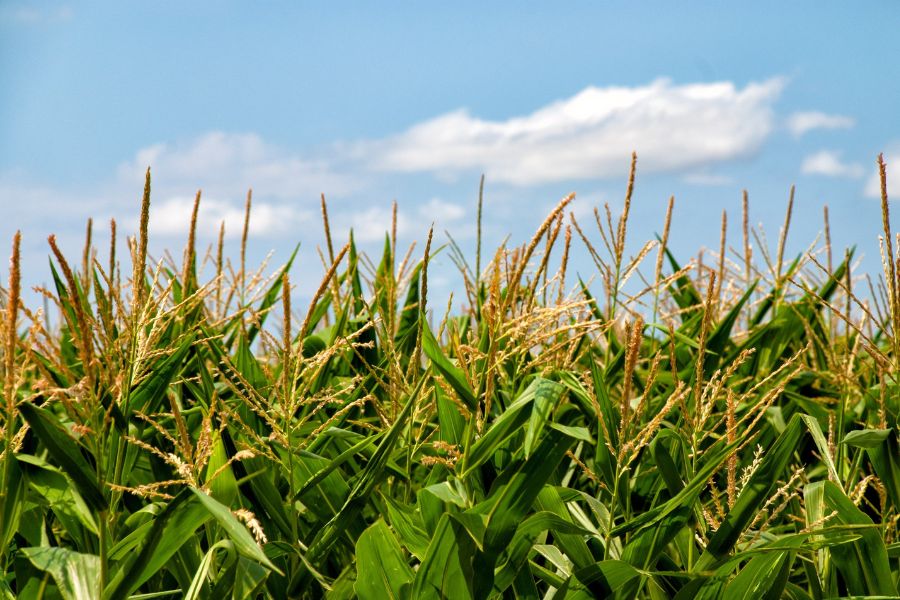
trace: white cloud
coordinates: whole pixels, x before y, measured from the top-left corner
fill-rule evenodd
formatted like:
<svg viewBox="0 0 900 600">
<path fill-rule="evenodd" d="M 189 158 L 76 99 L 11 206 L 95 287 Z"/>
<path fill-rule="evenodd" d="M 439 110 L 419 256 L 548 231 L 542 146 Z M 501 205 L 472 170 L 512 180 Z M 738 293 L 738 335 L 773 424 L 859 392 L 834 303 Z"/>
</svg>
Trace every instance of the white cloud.
<svg viewBox="0 0 900 600">
<path fill-rule="evenodd" d="M 69 21 L 74 17 L 74 11 L 69 5 L 62 5 L 54 7 L 42 6 L 37 6 L 33 4 L 22 4 L 10 5 L 0 8 L 0 21 L 4 21 L 22 25 L 35 25 Z"/>
<path fill-rule="evenodd" d="M 825 129 L 829 130 L 840 129 L 851 129 L 855 124 L 855 119 L 846 116 L 829 114 L 817 111 L 795 112 L 787 118 L 786 124 L 788 129 L 795 137 L 799 137 L 812 130 L 819 129 Z"/>
<path fill-rule="evenodd" d="M 437 198 L 433 198 L 411 211 L 398 205 L 397 224 L 398 236 L 423 236 L 430 224 L 434 223 L 436 231 L 460 223 L 466 215 L 466 210 L 460 205 Z M 334 215 L 335 228 L 341 236 L 353 228 L 355 240 L 363 243 L 383 240 L 386 233 L 391 230 L 392 212 L 389 206 L 370 206 L 359 210 L 343 210 Z"/>
<path fill-rule="evenodd" d="M 853 178 L 860 177 L 864 174 L 864 170 L 863 166 L 857 163 L 846 163 L 842 161 L 840 153 L 826 150 L 822 150 L 805 158 L 801 166 L 802 173 L 813 175 L 822 175 L 832 177 L 842 177 Z"/>
<path fill-rule="evenodd" d="M 457 221 L 467 214 L 464 208 L 456 204 L 444 201 L 438 198 L 433 198 L 425 204 L 420 206 L 418 210 L 419 216 L 426 219 L 430 218 L 436 222 L 447 223 Z"/>
<path fill-rule="evenodd" d="M 297 228 L 313 222 L 317 215 L 310 210 L 303 211 L 291 206 L 254 202 L 252 208 L 248 231 L 249 235 L 263 235 L 296 232 Z M 150 233 L 156 235 L 182 235 L 188 232 L 194 197 L 173 197 L 152 206 L 150 225 Z M 207 231 L 225 221 L 226 237 L 238 237 L 243 229 L 245 211 L 243 206 L 228 201 L 202 197 L 197 222 L 205 224 Z"/>
<path fill-rule="evenodd" d="M 445 176 L 483 169 L 491 180 L 523 185 L 574 179 L 588 179 L 620 176 L 627 171 L 631 150 L 638 151 L 641 172 L 683 171 L 753 155 L 773 130 L 773 106 L 785 84 L 779 77 L 761 83 L 752 83 L 739 90 L 732 82 L 678 85 L 664 79 L 639 87 L 589 87 L 570 98 L 552 103 L 528 115 L 490 122 L 461 109 L 418 124 L 401 134 L 380 140 L 357 143 L 353 148 L 355 156 L 367 161 L 375 170 L 403 172 L 427 171 Z"/>
<path fill-rule="evenodd" d="M 140 149 L 132 160 L 119 166 L 119 175 L 121 180 L 137 184 L 142 183 L 146 168 L 151 165 L 154 179 L 173 187 L 187 187 L 189 191 L 201 188 L 216 195 L 241 193 L 252 186 L 255 191 L 266 196 L 284 199 L 312 196 L 315 200 L 321 192 L 339 195 L 348 191 L 351 187 L 347 179 L 334 174 L 324 160 L 307 160 L 268 143 L 255 133 L 237 134 L 214 131 L 191 139 L 172 144 L 156 144 Z"/>
<path fill-rule="evenodd" d="M 119 165 L 117 187 L 128 191 L 131 196 L 140 195 L 147 166 L 151 167 L 152 180 L 151 225 L 154 233 L 162 235 L 182 234 L 187 231 L 191 207 L 197 188 L 202 190 L 198 229 L 209 234 L 217 231 L 221 221 L 225 221 L 226 235 L 237 235 L 242 231 L 245 199 L 248 187 L 254 189 L 249 234 L 254 236 L 288 234 L 317 217 L 320 192 L 338 198 L 354 189 L 357 183 L 349 178 L 337 175 L 325 160 L 309 160 L 268 143 L 255 133 L 236 134 L 214 131 L 180 142 L 154 144 L 138 150 L 133 159 Z"/>
<path fill-rule="evenodd" d="M 887 189 L 889 198 L 895 201 L 900 200 L 900 141 L 890 145 L 888 150 L 884 152 L 884 159 L 886 164 L 887 182 Z M 872 171 L 870 176 L 867 180 L 864 192 L 866 196 L 874 198 L 880 198 L 881 194 L 881 188 L 880 177 L 877 166 Z"/>
<path fill-rule="evenodd" d="M 225 220 L 227 236 L 241 235 L 247 189 L 253 185 L 253 204 L 249 232 L 251 236 L 298 235 L 298 228 L 318 219 L 320 193 L 325 192 L 329 197 L 340 198 L 358 186 L 358 180 L 338 175 L 323 161 L 311 161 L 267 143 L 258 135 L 212 132 L 180 142 L 149 145 L 137 151 L 133 158 L 119 165 L 117 175 L 91 184 L 89 189 L 59 188 L 30 181 L 23 173 L 0 172 L 0 204 L 9 203 L 17 222 L 37 222 L 56 231 L 61 230 L 58 224 L 85 219 L 91 214 L 98 223 L 114 218 L 131 233 L 136 229 L 139 206 L 146 169 L 150 165 L 152 176 L 151 211 L 151 233 L 157 236 L 182 235 L 188 230 L 192 205 L 197 189 L 202 190 L 197 234 L 208 238 L 217 235 L 220 223 Z"/>
<path fill-rule="evenodd" d="M 335 227 L 340 237 L 345 237 L 348 230 L 353 229 L 355 240 L 362 243 L 379 241 L 384 239 L 385 233 L 390 231 L 392 215 L 390 208 L 371 206 L 365 209 L 357 211 L 344 211 L 334 216 Z M 408 219 L 403 214 L 398 213 L 398 232 L 407 228 Z"/>
<path fill-rule="evenodd" d="M 704 186 L 723 186 L 733 183 L 733 179 L 728 176 L 704 172 L 687 173 L 683 178 L 685 182 L 693 185 Z"/>
<path fill-rule="evenodd" d="M 584 193 L 578 193 L 573 201 L 566 207 L 566 213 L 572 213 L 579 221 L 583 219 L 593 218 L 593 213 L 595 206 L 602 210 L 603 204 L 609 202 L 608 196 L 605 192 L 599 191 L 589 191 Z M 548 214 L 554 209 L 559 201 L 545 204 L 543 208 L 543 213 Z"/>
<path fill-rule="evenodd" d="M 46 231 L 45 236 L 53 230 L 46 230 L 45 226 L 52 224 L 56 227 L 60 224 L 68 225 L 75 224 L 80 230 L 90 215 L 96 217 L 109 206 L 109 190 L 99 188 L 88 191 L 67 189 L 35 181 L 20 171 L 9 170 L 0 173 L 0 206 L 3 210 L 4 221 L 0 225 L 0 231 L 6 226 L 14 225 L 26 229 L 32 229 L 39 225 L 38 231 Z"/>
</svg>

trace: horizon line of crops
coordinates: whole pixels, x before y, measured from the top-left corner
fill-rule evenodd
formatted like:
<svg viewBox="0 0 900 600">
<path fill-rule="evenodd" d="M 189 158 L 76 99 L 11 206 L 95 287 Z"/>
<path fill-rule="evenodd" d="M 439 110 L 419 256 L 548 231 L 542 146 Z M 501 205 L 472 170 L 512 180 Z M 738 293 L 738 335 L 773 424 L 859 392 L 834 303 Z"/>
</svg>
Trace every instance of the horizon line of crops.
<svg viewBox="0 0 900 600">
<path fill-rule="evenodd" d="M 290 270 L 298 250 L 274 273 L 247 270 L 246 249 L 252 202 L 248 193 L 238 264 L 224 258 L 224 223 L 216 245 L 201 258 L 195 246 L 200 193 L 196 197 L 182 262 L 147 257 L 151 182 L 148 168 L 136 236 L 126 240 L 123 263 L 113 220 L 106 255 L 93 245 L 90 220 L 80 263 L 67 259 L 50 236 L 52 287 L 40 290 L 47 309 L 32 310 L 21 302 L 20 233 L 14 237 L 8 286 L 1 289 L 2 452 L 0 463 L 0 596 L 10 598 L 651 598 L 772 598 L 897 597 L 900 574 L 900 386 L 900 239 L 890 229 L 886 166 L 879 156 L 883 229 L 880 239 L 884 272 L 876 281 L 852 272 L 853 250 L 834 258 L 826 207 L 823 245 L 793 257 L 784 255 L 793 206 L 793 188 L 775 250 L 749 224 L 749 200 L 743 194 L 741 246 L 729 254 L 724 211 L 718 254 L 683 264 L 667 249 L 675 198 L 670 199 L 660 235 L 630 257 L 625 250 L 637 161 L 633 154 L 622 213 L 615 219 L 607 204 L 582 223 L 566 208 L 575 195 L 564 197 L 525 244 L 482 255 L 483 178 L 480 186 L 474 270 L 452 238 L 438 249 L 429 229 L 421 257 L 397 248 L 396 213 L 377 264 L 358 251 L 352 234 L 340 248 L 332 238 L 324 195 L 321 204 L 326 247 L 319 251 L 325 273 L 306 307 L 293 306 Z M 429 263 L 437 252 L 448 252 L 460 271 L 464 308 L 428 304 Z M 567 270 L 576 243 L 590 256 L 602 295 Z"/>
</svg>

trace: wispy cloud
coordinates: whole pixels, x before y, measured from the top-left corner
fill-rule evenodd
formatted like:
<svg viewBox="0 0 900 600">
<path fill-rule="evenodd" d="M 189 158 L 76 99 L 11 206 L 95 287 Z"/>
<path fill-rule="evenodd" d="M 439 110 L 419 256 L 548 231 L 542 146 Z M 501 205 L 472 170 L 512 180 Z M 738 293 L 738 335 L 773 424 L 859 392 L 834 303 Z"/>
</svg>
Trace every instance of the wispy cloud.
<svg viewBox="0 0 900 600">
<path fill-rule="evenodd" d="M 467 215 L 466 209 L 459 205 L 439 198 L 433 198 L 411 210 L 401 206 L 397 216 L 397 231 L 399 236 L 421 235 L 433 222 L 437 231 L 459 224 Z M 361 242 L 372 242 L 383 240 L 386 232 L 391 230 L 392 210 L 386 206 L 370 206 L 356 210 L 346 210 L 337 214 L 334 220 L 337 233 L 343 236 L 353 228 L 355 239 Z"/>
<path fill-rule="evenodd" d="M 843 161 L 839 152 L 822 150 L 805 158 L 801 166 L 802 173 L 812 175 L 822 175 L 832 177 L 854 178 L 864 176 L 864 167 L 857 163 L 849 163 Z"/>
<path fill-rule="evenodd" d="M 30 229 L 37 225 L 48 225 L 69 224 L 86 220 L 89 215 L 96 215 L 109 205 L 109 200 L 102 199 L 107 195 L 107 190 L 96 190 L 90 193 L 67 189 L 35 181 L 22 172 L 14 171 L 0 172 L 0 205 L 3 209 L 4 222 L 0 226 L 14 223 L 17 228 Z"/>
<path fill-rule="evenodd" d="M 728 185 L 733 183 L 733 179 L 728 176 L 713 173 L 701 172 L 687 173 L 682 179 L 687 183 L 700 186 L 721 186 Z"/>
<path fill-rule="evenodd" d="M 20 25 L 35 25 L 64 22 L 71 20 L 74 16 L 74 10 L 69 5 L 49 6 L 34 3 L 22 3 L 18 4 L 10 4 L 0 7 L 0 23 L 8 23 Z"/>
<path fill-rule="evenodd" d="M 281 199 L 294 199 L 312 194 L 316 196 L 322 192 L 341 195 L 353 188 L 350 178 L 336 175 L 325 160 L 308 160 L 295 153 L 268 143 L 255 133 L 228 133 L 215 131 L 174 143 L 161 143 L 148 146 L 137 151 L 134 158 L 119 166 L 119 179 L 132 183 L 142 183 L 146 167 L 151 166 L 155 177 L 171 188 L 187 188 L 188 192 L 199 187 L 214 195 L 232 195 L 251 186 L 261 194 Z"/>
<path fill-rule="evenodd" d="M 401 172 L 432 172 L 442 176 L 484 170 L 492 180 L 521 185 L 576 179 L 590 179 L 620 176 L 627 170 L 629 152 L 638 151 L 642 172 L 686 171 L 754 155 L 773 130 L 773 106 L 785 85 L 784 79 L 776 78 L 760 83 L 752 83 L 740 89 L 732 82 L 678 85 L 664 79 L 639 87 L 589 87 L 570 98 L 553 103 L 530 114 L 499 121 L 480 119 L 461 109 L 415 125 L 397 136 L 354 144 L 353 155 L 368 162 L 375 170 Z"/>
<path fill-rule="evenodd" d="M 791 114 L 787 119 L 786 124 L 788 129 L 795 137 L 799 137 L 813 130 L 820 129 L 830 130 L 841 129 L 849 129 L 855 126 L 855 119 L 847 116 L 831 114 L 817 111 L 805 111 Z"/>
</svg>

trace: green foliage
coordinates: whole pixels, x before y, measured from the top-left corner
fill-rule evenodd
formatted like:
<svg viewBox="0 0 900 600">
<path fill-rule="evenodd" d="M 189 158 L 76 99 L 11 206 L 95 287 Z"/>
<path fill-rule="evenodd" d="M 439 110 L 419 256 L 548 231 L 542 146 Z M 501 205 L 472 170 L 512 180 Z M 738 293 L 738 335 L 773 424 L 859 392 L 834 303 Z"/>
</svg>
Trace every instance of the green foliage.
<svg viewBox="0 0 900 600">
<path fill-rule="evenodd" d="M 892 324 L 900 305 L 897 282 L 885 279 L 888 305 L 871 308 L 857 299 L 849 270 L 851 254 L 832 269 L 808 255 L 756 265 L 750 260 L 678 263 L 660 238 L 629 259 L 625 252 L 627 207 L 619 222 L 597 220 L 602 247 L 576 222 L 562 218 L 569 197 L 554 210 L 527 245 L 501 249 L 474 275 L 451 240 L 468 307 L 442 315 L 428 295 L 429 254 L 397 263 L 397 242 L 388 236 L 377 267 L 351 241 L 336 254 L 329 236 L 326 273 L 304 313 L 292 306 L 291 259 L 270 278 L 223 262 L 201 264 L 190 246 L 183 263 L 104 268 L 89 245 L 80 272 L 54 249 L 52 302 L 57 305 L 59 328 L 17 305 L 17 263 L 4 297 L 0 347 L 3 389 L 0 506 L 0 596 L 59 598 L 472 598 L 766 598 L 897 597 L 900 493 L 898 346 Z M 599 275 L 565 286 L 569 250 L 587 252 Z M 557 269 L 549 261 L 562 239 L 566 247 Z M 641 271 L 647 257 L 657 257 L 655 273 Z M 632 290 L 638 272 L 648 285 Z M 584 245 L 570 248 L 574 231 Z"/>
</svg>

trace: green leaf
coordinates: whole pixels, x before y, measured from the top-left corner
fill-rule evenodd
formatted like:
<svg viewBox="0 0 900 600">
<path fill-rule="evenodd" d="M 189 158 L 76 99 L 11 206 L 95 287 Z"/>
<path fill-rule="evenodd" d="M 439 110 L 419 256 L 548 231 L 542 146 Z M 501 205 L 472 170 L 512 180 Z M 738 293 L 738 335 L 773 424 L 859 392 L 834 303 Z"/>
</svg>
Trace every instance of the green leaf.
<svg viewBox="0 0 900 600">
<path fill-rule="evenodd" d="M 411 355 L 416 343 L 418 332 L 418 325 L 420 317 L 420 283 L 422 267 L 422 263 L 418 263 L 410 276 L 407 294 L 401 310 L 399 322 L 394 340 L 398 351 L 405 356 Z"/>
<path fill-rule="evenodd" d="M 356 571 L 353 565 L 348 565 L 332 583 L 331 588 L 325 596 L 326 600 L 354 600 L 358 597 L 354 589 Z"/>
<path fill-rule="evenodd" d="M 469 504 L 465 495 L 465 491 L 459 480 L 452 479 L 425 487 L 423 491 L 426 491 L 446 503 L 453 504 L 461 508 L 468 508 Z"/>
<path fill-rule="evenodd" d="M 678 431 L 670 429 L 661 429 L 650 444 L 651 455 L 671 496 L 680 492 L 684 487 L 684 479 L 682 469 L 679 465 L 682 449 L 685 444 L 681 435 Z"/>
<path fill-rule="evenodd" d="M 241 493 L 250 503 L 258 517 L 265 515 L 278 529 L 283 535 L 292 535 L 292 531 L 284 505 L 283 499 L 271 478 L 268 475 L 270 463 L 265 457 L 254 457 L 231 463 Z M 220 432 L 221 438 L 229 457 L 236 456 L 238 449 L 227 427 Z"/>
<path fill-rule="evenodd" d="M 643 576 L 631 565 L 625 562 L 617 560 L 605 560 L 577 570 L 572 575 L 592 593 L 595 598 L 605 598 L 614 597 L 628 598 L 635 597 Z"/>
<path fill-rule="evenodd" d="M 820 455 L 828 470 L 829 474 L 833 481 L 840 481 L 840 477 L 831 455 L 831 451 L 827 439 L 822 431 L 818 421 L 811 416 L 803 414 L 800 417 L 806 425 L 809 432 L 813 440 L 816 445 Z"/>
<path fill-rule="evenodd" d="M 574 440 L 561 432 L 551 429 L 529 459 L 515 462 L 504 471 L 488 498 L 471 509 L 466 513 L 483 517 L 485 526 L 482 546 L 483 550 L 476 563 L 475 591 L 478 596 L 489 593 L 494 585 L 495 566 L 500 556 L 508 547 L 518 527 L 536 500 L 539 493 L 556 469 Z"/>
<path fill-rule="evenodd" d="M 485 547 L 487 552 L 499 553 L 511 539 L 518 525 L 537 497 L 539 493 L 573 443 L 573 439 L 552 429 L 531 457 L 522 463 L 511 473 L 504 473 L 505 482 L 494 491 L 484 502 L 484 506 L 487 510 L 487 528 L 485 534 Z M 471 511 L 485 513 L 482 508 L 477 505 Z"/>
<path fill-rule="evenodd" d="M 878 446 L 866 448 L 866 453 L 871 462 L 876 474 L 885 486 L 888 498 L 896 510 L 900 509 L 900 443 L 898 443 L 898 436 L 894 433 Z"/>
<path fill-rule="evenodd" d="M 465 420 L 456 404 L 449 398 L 439 386 L 434 386 L 433 394 L 437 410 L 439 425 L 440 423 L 439 431 L 442 441 L 454 445 L 460 444 L 464 437 L 464 432 L 466 424 Z"/>
<path fill-rule="evenodd" d="M 558 543 L 560 547 L 574 564 L 578 567 L 586 566 L 594 562 L 594 558 L 585 541 L 583 533 L 576 534 L 561 527 L 552 527 L 554 538 Z M 539 493 L 535 503 L 535 508 L 552 513 L 570 524 L 575 525 L 571 514 L 563 501 L 557 488 L 546 484 Z"/>
<path fill-rule="evenodd" d="M 3 496 L 4 501 L 0 509 L 3 513 L 3 529 L 0 533 L 0 543 L 9 544 L 18 529 L 21 515 L 25 507 L 25 492 L 26 484 L 18 460 L 9 462 L 6 466 L 8 470 L 7 477 L 7 487 Z M 0 466 L 4 465 L 2 461 L 7 459 L 0 459 Z M 21 455 L 16 455 L 17 460 Z"/>
<path fill-rule="evenodd" d="M 207 494 L 190 486 L 191 491 L 210 514 L 220 525 L 234 544 L 237 551 L 248 559 L 254 560 L 276 572 L 281 573 L 265 554 L 247 529 L 234 515 L 228 508 Z"/>
<path fill-rule="evenodd" d="M 860 448 L 874 448 L 880 446 L 891 434 L 892 429 L 864 429 L 862 430 L 856 430 L 848 432 L 844 437 L 842 441 L 843 444 Z"/>
<path fill-rule="evenodd" d="M 30 488 L 48 503 L 51 509 L 70 535 L 74 535 L 77 531 L 78 527 L 82 526 L 95 535 L 98 534 L 97 524 L 93 514 L 80 495 L 63 473 L 40 458 L 24 454 L 17 454 L 16 459 L 25 474 L 25 478 Z"/>
<path fill-rule="evenodd" d="M 521 523 L 517 529 L 514 537 L 502 555 L 495 577 L 493 594 L 501 594 L 511 585 L 515 585 L 516 581 L 524 582 L 523 570 L 528 571 L 527 565 L 528 555 L 532 553 L 536 540 L 546 531 L 551 531 L 555 540 L 559 540 L 561 536 L 567 536 L 568 540 L 575 538 L 579 540 L 589 532 L 575 525 L 568 519 L 547 511 L 541 511 L 531 515 Z M 592 564 L 593 560 L 588 551 L 588 559 L 585 564 Z M 544 491 L 552 488 L 545 485 Z M 560 544 L 564 549 L 566 544 Z M 527 573 L 529 580 L 531 575 Z"/>
<path fill-rule="evenodd" d="M 235 577 L 231 597 L 235 600 L 247 600 L 257 598 L 260 590 L 265 582 L 268 575 L 268 571 L 256 562 L 247 559 L 239 555 L 235 568 Z"/>
<path fill-rule="evenodd" d="M 210 519 L 211 515 L 197 500 L 189 489 L 183 489 L 175 498 L 168 502 L 163 510 L 151 521 L 143 525 L 110 549 L 110 556 L 121 556 L 125 558 L 121 563 L 103 593 L 103 600 L 121 600 L 127 597 L 139 586 L 162 569 L 186 542 L 192 538 L 197 528 Z"/>
<path fill-rule="evenodd" d="M 221 552 L 225 554 L 225 559 L 223 563 L 219 565 L 221 570 L 226 570 L 232 566 L 236 561 L 237 555 L 234 551 L 234 545 L 228 540 L 221 540 L 211 546 L 204 556 L 184 597 L 185 600 L 196 600 L 200 598 L 210 570 L 212 566 L 217 552 Z"/>
<path fill-rule="evenodd" d="M 565 387 L 555 382 L 537 376 L 517 399 L 504 410 L 480 439 L 472 446 L 466 461 L 466 470 L 461 474 L 463 478 L 491 458 L 499 448 L 527 422 L 533 416 L 534 412 L 525 409 L 539 397 L 544 404 L 556 404 L 565 392 Z"/>
<path fill-rule="evenodd" d="M 682 586 L 675 598 L 677 600 L 715 600 L 734 597 L 771 600 L 783 597 L 779 592 L 786 586 L 786 572 L 789 568 L 793 552 L 803 544 L 811 535 L 807 533 L 802 533 L 783 536 L 771 542 L 761 544 L 730 556 L 725 560 L 712 572 L 699 573 Z M 746 566 L 736 577 L 732 577 L 733 571 L 746 561 Z"/>
<path fill-rule="evenodd" d="M 596 365 L 596 361 L 591 360 L 591 370 L 596 392 L 596 398 L 592 398 L 590 393 L 573 373 L 566 371 L 559 373 L 560 381 L 569 389 L 573 398 L 582 406 L 582 412 L 592 416 L 592 419 L 601 418 L 607 423 L 612 423 L 610 413 L 604 413 L 603 402 L 608 406 L 607 410 L 612 410 L 600 370 Z M 597 438 L 595 445 L 595 469 L 606 485 L 611 489 L 614 485 L 614 459 L 607 444 L 607 426 L 598 426 L 595 431 Z M 600 405 L 600 415 L 596 414 L 596 405 Z M 614 436 L 614 431 L 608 432 L 610 437 Z"/>
<path fill-rule="evenodd" d="M 534 398 L 530 417 L 527 424 L 524 445 L 524 454 L 527 459 L 532 453 L 537 446 L 540 436 L 548 422 L 551 414 L 560 400 L 565 389 L 561 384 L 546 379 L 538 379 L 532 384 L 537 386 L 534 392 Z"/>
<path fill-rule="evenodd" d="M 808 509 L 809 526 L 815 530 L 822 528 L 821 523 L 827 515 L 830 526 L 836 523 L 859 526 L 860 540 L 833 545 L 829 548 L 832 558 L 850 593 L 855 595 L 894 596 L 898 591 L 894 583 L 887 551 L 883 537 L 870 518 L 858 508 L 834 482 L 822 481 L 809 484 L 804 491 L 804 496 Z"/>
<path fill-rule="evenodd" d="M 743 600 L 753 600 L 759 598 L 781 598 L 797 551 L 804 540 L 800 536 L 777 541 L 766 545 L 766 549 L 771 551 L 759 553 L 753 557 L 727 585 L 725 589 L 725 597 Z"/>
<path fill-rule="evenodd" d="M 685 273 L 676 278 L 674 285 L 670 289 L 673 298 L 679 307 L 683 310 L 684 314 L 682 318 L 684 320 L 694 313 L 702 303 L 702 296 L 696 289 L 691 280 Z M 665 247 L 665 254 L 670 264 L 673 273 L 681 270 L 680 266 L 670 251 L 668 247 Z"/>
<path fill-rule="evenodd" d="M 19 404 L 20 413 L 46 448 L 50 455 L 73 482 L 86 502 L 96 510 L 102 511 L 109 507 L 97 482 L 97 475 L 82 454 L 80 446 L 50 411 L 27 402 Z"/>
<path fill-rule="evenodd" d="M 317 486 L 334 472 L 338 468 L 376 443 L 382 434 L 378 433 L 364 438 L 349 448 L 333 459 L 327 462 L 323 459 L 314 455 L 308 458 L 318 458 L 320 462 L 326 462 L 325 466 L 321 467 L 304 482 L 299 490 L 295 495 L 295 498 L 299 498 L 312 488 Z"/>
<path fill-rule="evenodd" d="M 295 259 L 300 247 L 299 242 L 295 247 L 285 265 L 281 268 L 273 279 L 272 284 L 266 293 L 260 305 L 255 311 L 257 318 L 252 323 L 248 331 L 247 337 L 249 342 L 253 342 L 263 326 L 272 306 L 280 299 L 283 282 L 283 274 L 289 271 Z"/>
<path fill-rule="evenodd" d="M 646 569 L 651 567 L 666 547 L 689 522 L 694 513 L 691 505 L 682 505 L 666 515 L 654 526 L 641 529 L 629 539 L 621 556 L 621 560 L 639 568 Z"/>
<path fill-rule="evenodd" d="M 425 532 L 421 517 L 411 506 L 400 502 L 384 494 L 383 499 L 385 503 L 387 517 L 393 530 L 399 536 L 401 544 L 414 556 L 420 560 L 424 559 L 430 541 Z"/>
<path fill-rule="evenodd" d="M 212 496 L 225 505 L 231 505 L 239 493 L 237 482 L 232 469 L 228 463 L 229 459 L 220 435 L 215 435 L 212 452 L 206 470 L 206 482 L 209 487 Z"/>
<path fill-rule="evenodd" d="M 49 573 L 53 578 L 62 597 L 66 600 L 100 600 L 100 561 L 97 556 L 79 553 L 60 547 L 30 547 L 19 550 L 37 569 Z"/>
<path fill-rule="evenodd" d="M 422 350 L 430 360 L 435 369 L 450 385 L 470 410 L 475 411 L 477 404 L 475 396 L 461 369 L 451 363 L 444 353 L 427 324 L 422 329 Z"/>
<path fill-rule="evenodd" d="M 402 432 L 427 378 L 423 377 L 411 392 L 402 410 L 381 441 L 371 459 L 360 474 L 345 503 L 334 517 L 323 526 L 310 544 L 308 555 L 311 562 L 317 562 L 327 551 L 336 540 L 358 516 L 375 486 L 386 476 L 385 469 L 389 457 Z"/>
<path fill-rule="evenodd" d="M 692 506 L 702 490 L 708 483 L 710 478 L 736 449 L 740 442 L 739 440 L 727 445 L 722 440 L 705 451 L 706 461 L 681 491 L 666 502 L 636 516 L 630 520 L 613 528 L 611 535 L 618 536 L 646 527 L 658 527 L 668 515 L 683 508 Z"/>
<path fill-rule="evenodd" d="M 192 337 L 186 337 L 171 353 L 157 360 L 148 370 L 148 375 L 139 382 L 131 391 L 124 409 L 126 416 L 130 417 L 130 411 L 152 412 L 156 410 L 155 406 L 161 403 L 165 398 L 166 390 L 174 378 L 184 367 L 184 362 L 191 348 L 193 341 Z"/>
<path fill-rule="evenodd" d="M 713 355 L 721 356 L 732 337 L 732 330 L 740 315 L 742 309 L 751 297 L 757 286 L 757 282 L 755 281 L 749 285 L 747 290 L 742 296 L 730 309 L 724 318 L 718 323 L 716 327 L 710 335 L 706 347 L 708 352 Z M 708 377 L 715 368 L 715 363 L 712 363 L 705 368 Z M 708 355 L 704 361 L 708 361 L 710 357 Z"/>
<path fill-rule="evenodd" d="M 379 519 L 364 532 L 356 544 L 357 578 L 354 588 L 361 600 L 380 600 L 386 598 L 397 599 L 406 597 L 404 590 L 413 582 L 414 573 L 407 563 L 396 537 L 383 520 Z"/>
<path fill-rule="evenodd" d="M 451 518 L 449 514 L 444 514 L 441 518 L 427 551 L 426 557 L 416 572 L 411 597 L 417 600 L 471 600 L 475 598 L 474 583 L 475 575 L 473 563 L 476 559 L 477 549 L 475 543 L 460 522 Z"/>
<path fill-rule="evenodd" d="M 726 556 L 740 537 L 746 527 L 750 524 L 769 497 L 778 480 L 791 460 L 803 437 L 804 421 L 801 415 L 794 415 L 783 432 L 765 454 L 763 458 L 744 487 L 722 523 L 710 540 L 705 551 L 696 564 L 695 571 L 708 569 L 718 560 Z"/>
</svg>

